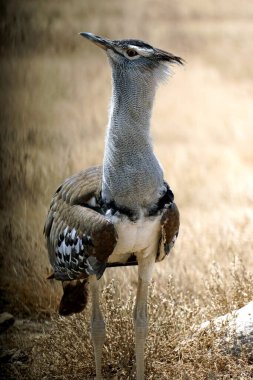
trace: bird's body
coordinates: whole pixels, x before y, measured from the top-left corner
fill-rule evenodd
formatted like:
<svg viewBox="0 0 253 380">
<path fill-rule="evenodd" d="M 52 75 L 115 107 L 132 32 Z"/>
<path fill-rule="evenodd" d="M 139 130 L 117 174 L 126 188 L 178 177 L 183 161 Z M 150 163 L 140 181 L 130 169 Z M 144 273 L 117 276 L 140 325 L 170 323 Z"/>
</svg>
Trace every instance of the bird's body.
<svg viewBox="0 0 253 380">
<path fill-rule="evenodd" d="M 106 138 L 104 158 L 102 167 L 95 167 L 84 170 L 69 178 L 58 188 L 53 198 L 45 225 L 45 232 L 50 259 L 54 272 L 53 277 L 64 282 L 64 293 L 60 307 L 60 313 L 66 315 L 83 310 L 86 303 L 86 285 L 89 278 L 92 295 L 92 336 L 95 352 L 97 379 L 101 379 L 101 353 L 105 335 L 103 318 L 99 305 L 98 287 L 95 275 L 99 279 L 107 267 L 117 263 L 138 262 L 138 289 L 134 317 L 136 341 L 137 379 L 144 380 L 144 344 L 147 331 L 147 309 L 146 304 L 147 290 L 155 262 L 164 259 L 174 245 L 179 230 L 179 215 L 172 192 L 164 179 L 162 168 L 154 154 L 150 134 L 150 120 L 156 87 L 166 74 L 165 61 L 182 63 L 181 59 L 138 40 L 111 41 L 88 33 L 82 35 L 106 50 L 112 69 L 113 92 Z"/>
<path fill-rule="evenodd" d="M 57 190 L 52 200 L 45 226 L 45 232 L 50 259 L 54 272 L 54 277 L 62 281 L 86 279 L 87 275 L 95 274 L 99 279 L 109 263 L 126 263 L 134 254 L 138 258 L 145 257 L 147 251 L 156 244 L 153 254 L 156 261 L 162 260 L 171 248 L 167 246 L 178 233 L 179 221 L 178 212 L 171 191 L 165 182 L 163 186 L 167 189 L 164 194 L 152 208 L 140 208 L 137 215 L 132 209 L 118 207 L 114 202 L 106 203 L 102 199 L 102 167 L 93 167 L 82 171 L 67 179 Z M 170 224 L 166 231 L 161 231 L 166 222 Z"/>
</svg>

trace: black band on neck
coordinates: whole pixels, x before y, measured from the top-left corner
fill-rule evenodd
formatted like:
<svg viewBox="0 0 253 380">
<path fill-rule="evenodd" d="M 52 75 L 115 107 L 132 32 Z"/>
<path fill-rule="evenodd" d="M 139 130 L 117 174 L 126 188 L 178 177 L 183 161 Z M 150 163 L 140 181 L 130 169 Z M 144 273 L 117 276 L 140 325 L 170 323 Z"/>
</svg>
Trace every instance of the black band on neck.
<svg viewBox="0 0 253 380">
<path fill-rule="evenodd" d="M 104 215 L 108 210 L 110 210 L 112 215 L 114 215 L 117 211 L 121 214 L 125 215 L 132 221 L 134 221 L 138 219 L 138 215 L 132 210 L 129 208 L 123 206 L 117 205 L 115 201 L 103 202 L 102 198 L 100 193 L 100 198 L 99 202 L 103 211 Z M 168 184 L 164 181 L 165 188 L 166 186 L 166 190 L 164 193 L 160 198 L 156 204 L 149 209 L 147 211 L 147 216 L 155 216 L 159 211 L 163 209 L 166 204 L 170 204 L 173 203 L 174 199 L 174 195 Z"/>
</svg>

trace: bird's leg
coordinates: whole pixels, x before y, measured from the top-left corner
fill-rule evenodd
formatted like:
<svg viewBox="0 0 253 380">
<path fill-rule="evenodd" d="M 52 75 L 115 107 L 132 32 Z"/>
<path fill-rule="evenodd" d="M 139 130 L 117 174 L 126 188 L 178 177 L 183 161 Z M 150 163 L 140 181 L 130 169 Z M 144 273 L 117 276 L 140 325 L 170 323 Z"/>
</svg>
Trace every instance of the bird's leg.
<svg viewBox="0 0 253 380">
<path fill-rule="evenodd" d="M 147 259 L 138 259 L 138 284 L 136 300 L 133 317 L 134 317 L 135 339 L 135 345 L 136 367 L 136 380 L 144 380 L 144 373 L 145 369 L 144 364 L 144 351 L 148 325 L 147 310 L 147 304 L 148 286 L 151 279 L 154 263 L 156 258 L 150 255 Z"/>
<path fill-rule="evenodd" d="M 96 372 L 96 380 L 101 380 L 102 378 L 101 367 L 102 350 L 105 338 L 105 325 L 99 303 L 99 283 L 95 276 L 91 276 L 90 286 L 91 290 L 92 300 L 92 304 L 91 327 L 91 337 L 93 342 L 95 358 Z"/>
<path fill-rule="evenodd" d="M 148 282 L 143 280 L 139 278 L 138 283 L 138 288 L 137 292 L 136 303 L 134 311 L 134 316 L 135 338 L 135 345 L 136 367 L 136 376 L 137 380 L 144 380 L 144 357 L 145 339 L 146 341 L 148 323 L 147 318 L 147 302 Z"/>
</svg>

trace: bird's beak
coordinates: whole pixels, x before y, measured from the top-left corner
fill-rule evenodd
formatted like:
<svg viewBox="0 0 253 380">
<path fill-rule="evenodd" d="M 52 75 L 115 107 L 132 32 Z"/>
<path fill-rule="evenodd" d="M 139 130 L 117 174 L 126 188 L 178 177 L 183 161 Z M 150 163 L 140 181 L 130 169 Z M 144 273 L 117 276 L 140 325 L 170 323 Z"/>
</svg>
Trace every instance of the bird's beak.
<svg viewBox="0 0 253 380">
<path fill-rule="evenodd" d="M 186 62 L 180 57 L 176 56 L 173 54 L 159 49 L 155 49 L 156 53 L 156 57 L 161 61 L 166 61 L 173 64 L 174 63 L 180 64 L 182 65 Z"/>
<path fill-rule="evenodd" d="M 81 32 L 80 35 L 86 38 L 90 41 L 97 45 L 99 47 L 105 50 L 106 50 L 112 46 L 112 42 L 109 40 L 93 34 L 88 32 Z"/>
</svg>

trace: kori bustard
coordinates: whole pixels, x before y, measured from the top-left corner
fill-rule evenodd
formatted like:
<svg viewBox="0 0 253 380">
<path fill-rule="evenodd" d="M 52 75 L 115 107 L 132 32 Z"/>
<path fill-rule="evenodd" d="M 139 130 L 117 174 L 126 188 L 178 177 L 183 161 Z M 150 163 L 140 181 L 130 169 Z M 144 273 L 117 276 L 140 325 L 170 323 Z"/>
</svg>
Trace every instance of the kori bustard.
<svg viewBox="0 0 253 380">
<path fill-rule="evenodd" d="M 136 372 L 137 380 L 144 379 L 144 348 L 147 331 L 147 298 L 148 288 L 155 262 L 163 260 L 173 246 L 178 234 L 179 226 L 179 214 L 172 191 L 164 179 L 163 170 L 154 154 L 150 134 L 150 121 L 154 97 L 157 86 L 169 73 L 166 63 L 183 63 L 182 59 L 139 40 L 109 40 L 90 33 L 79 33 L 84 37 L 105 51 L 112 69 L 112 82 L 113 88 L 109 120 L 106 137 L 103 165 L 84 170 L 67 179 L 57 190 L 53 197 L 45 224 L 45 232 L 50 261 L 54 271 L 51 277 L 63 282 L 63 294 L 59 309 L 60 315 L 69 315 L 83 310 L 87 301 L 87 285 L 90 284 L 92 300 L 91 335 L 94 347 L 97 380 L 101 379 L 101 363 L 102 349 L 105 337 L 105 326 L 99 303 L 99 280 L 107 267 L 138 263 L 138 287 L 133 317 L 135 334 Z"/>
</svg>

